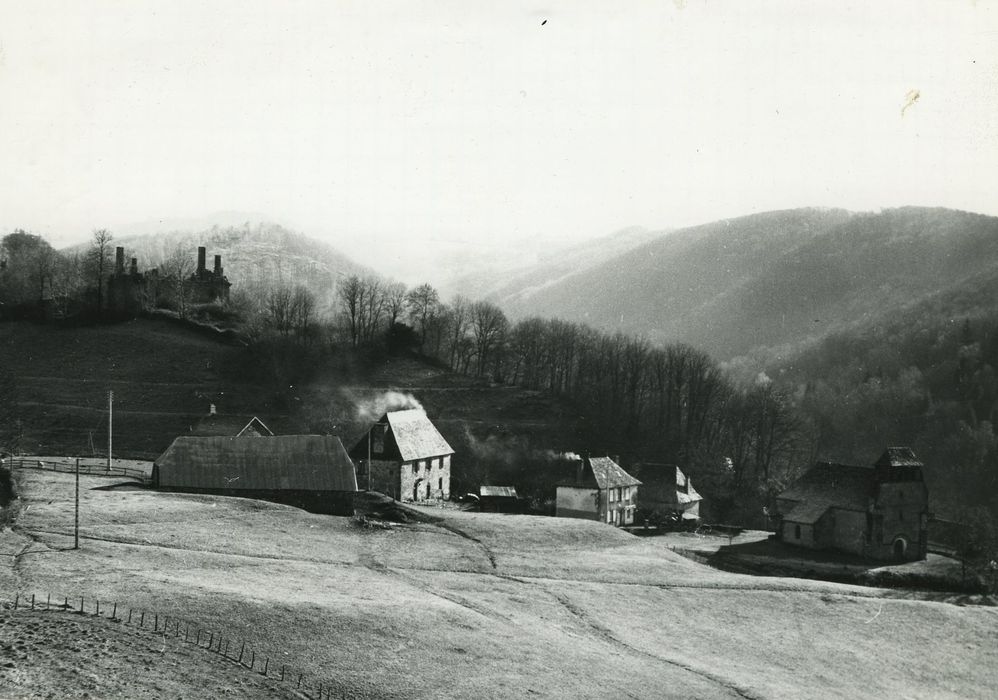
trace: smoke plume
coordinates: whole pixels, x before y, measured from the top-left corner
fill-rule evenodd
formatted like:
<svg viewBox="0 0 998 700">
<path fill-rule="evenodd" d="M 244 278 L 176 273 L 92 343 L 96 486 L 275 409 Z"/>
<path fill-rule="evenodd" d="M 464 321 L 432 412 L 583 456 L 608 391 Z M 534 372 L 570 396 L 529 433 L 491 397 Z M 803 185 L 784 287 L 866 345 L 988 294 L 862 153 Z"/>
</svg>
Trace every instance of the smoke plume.
<svg viewBox="0 0 998 700">
<path fill-rule="evenodd" d="M 389 391 L 372 398 L 360 399 L 356 401 L 356 414 L 358 420 L 367 422 L 375 421 L 387 412 L 410 409 L 424 410 L 422 404 L 411 394 L 394 391 Z"/>
</svg>

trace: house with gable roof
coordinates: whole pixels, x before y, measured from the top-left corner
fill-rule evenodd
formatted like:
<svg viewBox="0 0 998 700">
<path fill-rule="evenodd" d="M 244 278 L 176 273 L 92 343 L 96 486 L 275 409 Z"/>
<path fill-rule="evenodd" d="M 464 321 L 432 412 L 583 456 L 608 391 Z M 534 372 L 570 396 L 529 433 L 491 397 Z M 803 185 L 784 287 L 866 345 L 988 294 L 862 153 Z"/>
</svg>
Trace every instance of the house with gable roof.
<svg viewBox="0 0 998 700">
<path fill-rule="evenodd" d="M 813 549 L 833 549 L 862 555 L 873 559 L 903 561 L 924 559 L 927 551 L 928 494 L 923 475 L 923 466 L 909 447 L 891 447 L 870 467 L 818 462 L 777 498 L 777 538 L 786 543 Z"/>
<path fill-rule="evenodd" d="M 451 462 L 454 451 L 429 419 L 423 409 L 409 409 L 385 413 L 351 449 L 349 454 L 358 466 L 358 481 L 361 487 L 380 492 L 399 500 L 416 502 L 449 498 Z"/>
<path fill-rule="evenodd" d="M 669 464 L 645 462 L 634 465 L 632 470 L 642 483 L 638 499 L 638 507 L 654 522 L 675 520 L 679 524 L 694 524 L 700 520 L 700 508 L 703 498 L 693 485 L 691 479 L 676 464 Z"/>
<path fill-rule="evenodd" d="M 577 462 L 575 477 L 557 484 L 556 495 L 556 516 L 596 520 L 617 526 L 634 524 L 638 488 L 641 482 L 623 470 L 615 460 L 608 457 L 586 457 Z"/>
</svg>

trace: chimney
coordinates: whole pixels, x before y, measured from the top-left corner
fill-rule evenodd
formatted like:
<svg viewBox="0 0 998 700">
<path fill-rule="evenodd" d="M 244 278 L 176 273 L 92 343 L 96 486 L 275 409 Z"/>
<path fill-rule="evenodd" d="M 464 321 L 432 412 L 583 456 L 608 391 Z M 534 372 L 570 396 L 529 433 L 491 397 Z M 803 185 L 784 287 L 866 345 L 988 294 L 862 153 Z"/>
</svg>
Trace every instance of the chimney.
<svg viewBox="0 0 998 700">
<path fill-rule="evenodd" d="M 619 454 L 614 454 L 616 455 L 610 455 L 610 459 L 616 464 L 620 467 L 620 458 Z"/>
<path fill-rule="evenodd" d="M 216 408 L 215 404 L 211 403 L 209 406 L 209 416 L 213 416 L 216 415 Z"/>
<path fill-rule="evenodd" d="M 133 257 L 130 262 L 130 274 L 135 277 L 138 273 L 137 266 L 137 258 Z"/>
<path fill-rule="evenodd" d="M 221 277 L 222 275 L 221 255 L 214 255 L 214 273 L 217 277 Z"/>
<path fill-rule="evenodd" d="M 122 275 L 124 272 L 124 248 L 119 246 L 120 247 L 116 247 L 115 270 L 115 275 Z"/>
<path fill-rule="evenodd" d="M 198 246 L 198 257 L 197 272 L 198 276 L 202 276 L 205 271 L 206 267 L 206 248 L 203 246 Z"/>
</svg>

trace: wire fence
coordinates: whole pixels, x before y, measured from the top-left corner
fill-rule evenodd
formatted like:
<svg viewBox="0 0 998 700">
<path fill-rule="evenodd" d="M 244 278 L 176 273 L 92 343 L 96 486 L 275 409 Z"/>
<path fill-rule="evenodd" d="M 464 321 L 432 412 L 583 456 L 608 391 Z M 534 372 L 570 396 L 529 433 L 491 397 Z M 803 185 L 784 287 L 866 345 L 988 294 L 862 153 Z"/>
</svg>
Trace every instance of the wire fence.
<svg viewBox="0 0 998 700">
<path fill-rule="evenodd" d="M 7 462 L 12 470 L 25 469 L 31 469 L 51 471 L 66 473 L 76 473 L 76 458 L 50 459 L 12 458 Z M 85 463 L 81 460 L 79 470 L 81 475 L 125 477 L 135 479 L 143 483 L 151 482 L 151 476 L 146 470 L 102 464 Z"/>
<path fill-rule="evenodd" d="M 300 666 L 277 662 L 253 643 L 218 630 L 208 629 L 194 621 L 153 611 L 124 607 L 113 601 L 93 599 L 88 600 L 83 596 L 56 596 L 46 593 L 44 598 L 35 594 L 22 594 L 18 592 L 12 601 L 7 600 L 2 607 L 15 611 L 23 610 L 66 613 L 98 617 L 177 639 L 215 654 L 271 681 L 286 685 L 310 700 L 330 700 L 348 697 L 332 680 L 307 672 Z"/>
</svg>

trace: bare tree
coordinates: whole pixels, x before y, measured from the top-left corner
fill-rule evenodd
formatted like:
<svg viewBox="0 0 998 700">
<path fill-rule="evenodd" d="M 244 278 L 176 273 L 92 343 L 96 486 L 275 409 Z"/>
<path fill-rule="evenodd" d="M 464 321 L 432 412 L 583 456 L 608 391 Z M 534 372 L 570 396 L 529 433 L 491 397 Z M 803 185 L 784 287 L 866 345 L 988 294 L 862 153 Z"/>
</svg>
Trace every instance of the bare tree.
<svg viewBox="0 0 998 700">
<path fill-rule="evenodd" d="M 178 245 L 166 257 L 160 267 L 163 272 L 163 276 L 168 280 L 173 299 L 176 304 L 181 317 L 186 319 L 193 292 L 193 283 L 191 278 L 195 268 L 194 259 L 184 247 Z"/>
<path fill-rule="evenodd" d="M 96 300 L 98 313 L 102 313 L 104 302 L 104 282 L 111 265 L 111 246 L 114 236 L 106 229 L 98 229 L 93 232 L 90 247 L 87 254 L 87 260 L 90 267 L 92 278 L 96 285 Z"/>
<path fill-rule="evenodd" d="M 294 314 L 293 307 L 294 293 L 290 287 L 280 286 L 270 290 L 266 299 L 266 309 L 271 326 L 286 338 L 294 328 Z"/>
<path fill-rule="evenodd" d="M 508 328 L 508 320 L 500 308 L 493 303 L 480 301 L 475 303 L 471 306 L 470 315 L 475 347 L 477 370 L 477 376 L 483 376 L 490 360 L 502 341 Z"/>
<path fill-rule="evenodd" d="M 292 295 L 290 309 L 291 323 L 298 341 L 306 344 L 310 338 L 316 306 L 316 297 L 305 285 L 297 285 Z"/>
<path fill-rule="evenodd" d="M 405 310 L 406 306 L 407 288 L 403 283 L 397 282 L 392 282 L 385 285 L 384 290 L 384 306 L 388 320 L 388 328 L 390 329 L 398 322 Z"/>
<path fill-rule="evenodd" d="M 344 280 L 337 288 L 337 295 L 340 300 L 344 314 L 348 320 L 351 340 L 352 345 L 356 347 L 359 343 L 363 300 L 364 294 L 364 282 L 356 275 L 352 275 Z"/>
<path fill-rule="evenodd" d="M 409 292 L 406 299 L 409 313 L 420 333 L 420 353 L 424 349 L 429 321 L 436 311 L 439 304 L 439 293 L 430 285 L 425 283 L 418 286 Z"/>
</svg>

